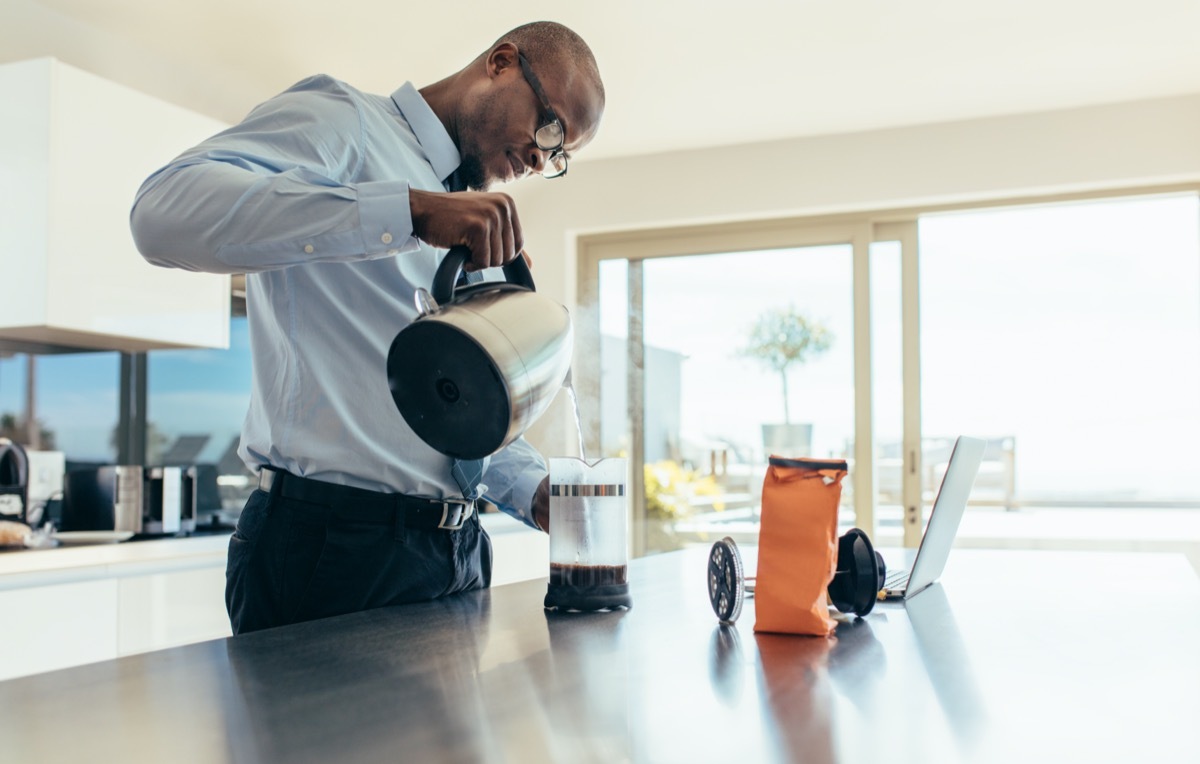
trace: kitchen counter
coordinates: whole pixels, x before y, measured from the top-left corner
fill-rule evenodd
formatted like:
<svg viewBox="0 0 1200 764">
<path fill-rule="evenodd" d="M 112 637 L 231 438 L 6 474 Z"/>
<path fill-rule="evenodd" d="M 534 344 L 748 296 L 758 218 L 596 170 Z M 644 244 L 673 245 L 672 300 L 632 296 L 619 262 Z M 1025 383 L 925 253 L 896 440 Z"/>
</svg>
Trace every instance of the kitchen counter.
<svg viewBox="0 0 1200 764">
<path fill-rule="evenodd" d="M 224 601 L 226 559 L 229 533 L 30 550 L 0 551 L 0 624 L 0 680 L 8 679 L 226 636 L 231 634 Z M 492 539 L 494 556 L 493 582 L 497 585 L 546 575 L 549 543 L 545 535 L 498 513 L 480 516 Z"/>
<path fill-rule="evenodd" d="M 139 576 L 209 567 L 225 567 L 230 531 L 191 536 L 86 545 L 64 545 L 51 549 L 20 549 L 0 551 L 0 591 L 104 578 Z M 493 538 L 516 534 L 543 535 L 495 512 L 481 515 L 481 522 Z"/>
<path fill-rule="evenodd" d="M 214 566 L 224 566 L 227 552 L 229 533 L 187 537 L 176 537 L 102 544 L 61 546 L 51 549 L 32 549 L 8 551 L 0 554 L 0 590 L 57 584 L 91 579 L 143 575 Z"/>
<path fill-rule="evenodd" d="M 706 548 L 635 560 L 630 567 L 633 610 L 593 614 L 558 614 L 542 611 L 545 579 L 164 650 L 0 683 L 0 720 L 5 757 L 17 761 L 229 762 L 538 761 L 586 762 L 1111 761 L 1190 760 L 1196 751 L 1189 731 L 1200 711 L 1200 579 L 1182 554 L 954 550 L 944 581 L 904 604 L 880 603 L 866 619 L 841 621 L 835 640 L 753 633 L 753 599 L 734 628 L 718 626 L 704 591 Z"/>
</svg>

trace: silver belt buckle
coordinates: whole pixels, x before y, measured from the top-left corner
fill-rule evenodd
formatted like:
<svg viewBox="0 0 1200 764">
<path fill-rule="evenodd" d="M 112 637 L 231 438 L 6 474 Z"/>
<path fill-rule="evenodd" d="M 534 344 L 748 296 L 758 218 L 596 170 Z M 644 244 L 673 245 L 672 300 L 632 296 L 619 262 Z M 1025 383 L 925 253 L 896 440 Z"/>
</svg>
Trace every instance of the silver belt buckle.
<svg viewBox="0 0 1200 764">
<path fill-rule="evenodd" d="M 461 529 L 463 525 L 471 516 L 475 509 L 475 501 L 464 499 L 445 499 L 441 500 L 443 507 L 442 517 L 437 527 L 438 529 L 453 530 Z"/>
</svg>

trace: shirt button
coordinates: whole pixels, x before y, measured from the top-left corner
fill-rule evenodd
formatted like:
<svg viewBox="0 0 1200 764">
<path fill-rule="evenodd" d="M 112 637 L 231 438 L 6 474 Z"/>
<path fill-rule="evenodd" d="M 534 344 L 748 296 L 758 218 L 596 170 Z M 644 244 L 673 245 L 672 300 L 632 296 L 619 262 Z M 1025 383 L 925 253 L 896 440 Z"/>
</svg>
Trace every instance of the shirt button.
<svg viewBox="0 0 1200 764">
<path fill-rule="evenodd" d="M 399 250 L 397 249 L 389 249 L 391 250 L 387 250 L 386 254 L 390 256 L 394 256 L 399 254 Z"/>
<path fill-rule="evenodd" d="M 315 251 L 313 245 L 309 244 L 310 245 L 305 245 L 304 250 L 305 254 L 311 254 Z"/>
<path fill-rule="evenodd" d="M 389 233 L 384 233 L 381 238 L 381 241 L 385 244 L 390 244 L 393 240 L 393 236 Z"/>
</svg>

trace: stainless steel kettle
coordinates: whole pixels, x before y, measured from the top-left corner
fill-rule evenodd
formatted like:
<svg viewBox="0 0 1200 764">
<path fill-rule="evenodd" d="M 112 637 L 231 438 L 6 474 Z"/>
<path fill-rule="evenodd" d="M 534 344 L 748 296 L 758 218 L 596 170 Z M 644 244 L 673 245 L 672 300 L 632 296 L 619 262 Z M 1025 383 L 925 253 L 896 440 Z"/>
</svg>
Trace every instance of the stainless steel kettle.
<svg viewBox="0 0 1200 764">
<path fill-rule="evenodd" d="M 416 295 L 418 318 L 399 332 L 391 344 L 386 363 L 391 396 L 408 424 L 422 440 L 439 452 L 461 459 L 477 459 L 493 454 L 515 440 L 545 411 L 563 384 L 570 366 L 573 348 L 573 331 L 566 307 L 537 292 L 525 260 L 519 256 L 503 267 L 506 280 L 456 286 L 462 267 L 470 261 L 470 253 L 464 246 L 451 249 L 436 271 L 431 293 L 421 288 Z"/>
<path fill-rule="evenodd" d="M 20 444 L 5 437 L 0 437 L 0 520 L 18 521 L 24 523 L 28 523 L 28 497 L 29 463 L 26 451 Z"/>
</svg>

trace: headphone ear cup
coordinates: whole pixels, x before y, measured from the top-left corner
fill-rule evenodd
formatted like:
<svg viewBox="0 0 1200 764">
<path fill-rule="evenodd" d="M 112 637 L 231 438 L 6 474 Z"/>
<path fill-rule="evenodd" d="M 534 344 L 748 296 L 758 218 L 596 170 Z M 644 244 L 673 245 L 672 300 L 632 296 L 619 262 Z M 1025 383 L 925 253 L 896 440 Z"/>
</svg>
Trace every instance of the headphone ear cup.
<svg viewBox="0 0 1200 764">
<path fill-rule="evenodd" d="M 830 600 L 841 613 L 853 613 L 860 617 L 867 615 L 873 608 L 883 581 L 886 577 L 882 562 L 882 557 L 875 552 L 869 538 L 861 529 L 853 528 L 838 539 L 838 569 L 828 588 Z"/>
</svg>

